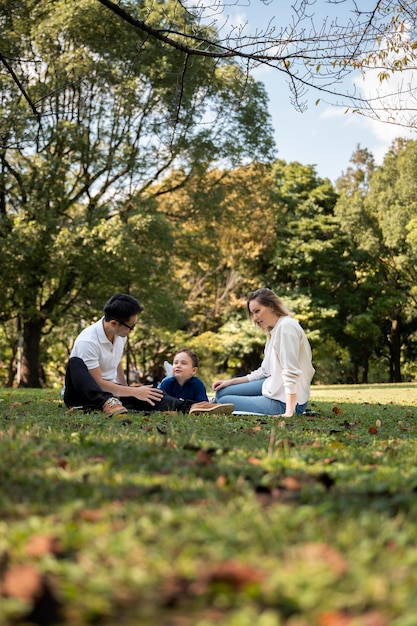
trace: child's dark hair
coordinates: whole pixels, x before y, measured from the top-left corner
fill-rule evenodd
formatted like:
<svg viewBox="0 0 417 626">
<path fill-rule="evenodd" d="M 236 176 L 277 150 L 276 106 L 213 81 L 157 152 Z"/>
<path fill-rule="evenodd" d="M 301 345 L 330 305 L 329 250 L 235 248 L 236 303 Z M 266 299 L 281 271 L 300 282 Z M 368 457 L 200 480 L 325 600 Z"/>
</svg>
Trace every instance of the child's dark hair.
<svg viewBox="0 0 417 626">
<path fill-rule="evenodd" d="M 194 352 L 187 348 L 183 348 L 178 350 L 177 350 L 175 354 L 174 353 L 174 358 L 180 353 L 185 353 L 190 357 L 192 361 L 193 367 L 199 367 L 199 359 L 198 355 Z"/>
<path fill-rule="evenodd" d="M 103 308 L 105 321 L 109 321 L 114 320 L 123 322 L 127 322 L 131 317 L 140 313 L 143 309 L 143 308 L 136 298 L 128 294 L 119 293 L 112 296 L 106 303 Z"/>
</svg>

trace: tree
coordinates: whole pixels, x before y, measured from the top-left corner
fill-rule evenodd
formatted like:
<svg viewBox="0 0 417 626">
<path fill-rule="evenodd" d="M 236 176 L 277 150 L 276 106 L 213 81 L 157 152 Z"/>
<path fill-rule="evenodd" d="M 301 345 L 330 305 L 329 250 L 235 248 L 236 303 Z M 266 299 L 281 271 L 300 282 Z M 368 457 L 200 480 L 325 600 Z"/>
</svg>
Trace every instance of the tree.
<svg viewBox="0 0 417 626">
<path fill-rule="evenodd" d="M 172 253 L 169 265 L 171 274 L 178 283 L 186 317 L 185 327 L 192 336 L 207 331 L 217 331 L 226 318 L 234 314 L 239 295 L 248 291 L 257 283 L 258 259 L 271 244 L 274 233 L 272 225 L 270 165 L 252 164 L 231 170 L 213 169 L 192 178 L 187 186 L 160 197 L 158 207 L 177 233 L 175 249 Z M 178 173 L 173 173 L 174 180 Z"/>
<path fill-rule="evenodd" d="M 272 169 L 272 204 L 274 216 L 273 244 L 259 260 L 259 266 L 264 284 L 274 289 L 292 309 L 305 328 L 313 345 L 316 362 L 327 359 L 330 343 L 341 342 L 343 323 L 349 303 L 348 292 L 354 277 L 351 261 L 345 254 L 345 242 L 333 213 L 338 195 L 329 180 L 318 177 L 314 167 L 294 162 L 288 163 L 277 159 Z M 322 374 L 318 366 L 316 380 L 322 380 Z"/>
<path fill-rule="evenodd" d="M 415 354 L 412 337 L 417 327 L 417 314 L 415 294 L 416 272 L 416 252 L 413 233 L 417 210 L 415 198 L 415 180 L 417 172 L 417 142 L 400 140 L 394 143 L 384 159 L 382 166 L 374 168 L 372 157 L 365 151 L 358 150 L 354 156 L 355 170 L 351 169 L 337 182 L 341 195 L 336 208 L 336 215 L 343 231 L 349 237 L 351 253 L 354 257 L 358 288 L 357 293 L 366 297 L 357 299 L 362 308 L 362 316 L 368 316 L 368 328 L 374 339 L 357 336 L 357 340 L 370 351 L 388 352 L 390 382 L 401 382 L 405 346 L 410 354 Z"/>
<path fill-rule="evenodd" d="M 273 146 L 263 87 L 246 77 L 233 62 L 189 58 L 181 51 L 163 47 L 104 9 L 96 0 L 40 2 L 33 0 L 15 0 L 3 14 L 2 54 L 19 66 L 25 88 L 33 97 L 40 122 L 33 115 L 28 103 L 9 71 L 0 74 L 0 89 L 2 94 L 0 164 L 0 236 L 4 254 L 0 270 L 3 288 L 0 297 L 1 321 L 17 319 L 23 334 L 22 386 L 37 386 L 41 383 L 42 339 L 66 314 L 78 315 L 88 307 L 99 310 L 110 292 L 122 290 L 139 292 L 155 304 L 154 290 L 158 291 L 160 304 L 166 307 L 161 295 L 170 278 L 163 270 L 173 240 L 164 216 L 157 210 L 150 187 L 181 163 L 181 175 L 174 183 L 178 187 L 186 184 L 189 177 L 214 163 L 236 164 L 247 158 L 269 159 Z M 177 16 L 176 1 L 159 3 L 159 20 L 178 21 L 191 32 L 195 27 L 192 14 Z M 188 83 L 180 82 L 186 66 Z"/>
<path fill-rule="evenodd" d="M 368 383 L 369 363 L 371 358 L 378 349 L 383 338 L 383 333 L 380 327 L 380 312 L 378 304 L 383 296 L 381 292 L 381 283 L 383 279 L 383 269 L 379 261 L 379 248 L 380 244 L 378 223 L 366 209 L 366 200 L 375 166 L 373 157 L 369 151 L 358 146 L 351 158 L 351 164 L 343 175 L 337 180 L 336 187 L 340 194 L 334 210 L 337 223 L 345 239 L 345 253 L 350 259 L 353 275 L 349 291 L 349 304 L 345 311 L 345 319 L 340 342 L 348 348 L 353 369 L 353 383 Z"/>
<path fill-rule="evenodd" d="M 384 318 L 385 334 L 390 356 L 390 381 L 401 382 L 402 378 L 401 367 L 404 348 L 411 338 L 417 328 L 417 305 L 415 286 L 417 280 L 415 238 L 414 232 L 417 213 L 417 201 L 415 191 L 415 182 L 417 175 L 417 141 L 396 140 L 386 155 L 382 164 L 372 177 L 369 192 L 366 199 L 367 210 L 378 223 L 380 234 L 379 252 L 384 271 L 384 284 L 385 299 Z"/>
<path fill-rule="evenodd" d="M 397 1 L 383 2 L 375 0 L 363 8 L 354 0 L 296 0 L 288 11 L 280 10 L 279 16 L 270 16 L 269 12 L 264 25 L 258 25 L 250 32 L 247 24 L 237 25 L 229 15 L 237 5 L 234 0 L 211 3 L 201 0 L 171 3 L 170 8 L 161 10 L 161 3 L 103 0 L 94 0 L 122 22 L 132 27 L 142 39 L 141 55 L 158 46 L 182 55 L 181 71 L 175 103 L 179 112 L 182 103 L 182 92 L 186 90 L 189 73 L 193 65 L 201 58 L 215 61 L 234 60 L 248 76 L 254 68 L 263 65 L 271 67 L 286 77 L 294 106 L 302 111 L 306 106 L 306 95 L 310 89 L 315 91 L 318 99 L 323 98 L 336 105 L 388 122 L 414 127 L 416 123 L 415 79 L 414 70 L 417 49 L 414 39 L 417 21 L 417 12 L 414 3 Z M 35 115 L 40 115 L 36 98 L 25 83 L 24 72 L 7 49 L 0 51 L 0 61 L 30 105 Z M 374 86 L 369 96 L 362 96 L 351 78 L 374 76 L 380 88 Z M 15 10 L 9 0 L 3 0 L 6 13 Z M 268 2 L 261 0 L 261 12 L 265 13 Z M 392 78 L 399 74 L 401 82 L 393 85 Z M 46 3 L 33 0 L 33 6 Z"/>
</svg>

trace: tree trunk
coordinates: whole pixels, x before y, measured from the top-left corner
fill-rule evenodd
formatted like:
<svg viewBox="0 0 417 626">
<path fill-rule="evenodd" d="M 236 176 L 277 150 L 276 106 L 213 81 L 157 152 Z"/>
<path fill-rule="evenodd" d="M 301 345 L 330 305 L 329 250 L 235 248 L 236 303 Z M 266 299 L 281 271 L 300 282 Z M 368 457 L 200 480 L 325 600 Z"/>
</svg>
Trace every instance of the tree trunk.
<svg viewBox="0 0 417 626">
<path fill-rule="evenodd" d="M 362 371 L 362 384 L 366 384 L 368 383 L 369 363 L 369 355 L 367 354 L 363 356 Z"/>
<path fill-rule="evenodd" d="M 400 330 L 401 326 L 401 322 L 400 318 L 391 320 L 391 326 L 389 338 L 390 354 L 390 382 L 402 382 L 401 367 L 400 357 L 401 353 L 401 335 Z"/>
<path fill-rule="evenodd" d="M 21 375 L 19 385 L 20 387 L 41 388 L 40 363 L 40 349 L 41 333 L 44 323 L 40 318 L 35 320 L 29 320 L 24 322 L 23 333 L 23 348 L 21 368 Z"/>
</svg>

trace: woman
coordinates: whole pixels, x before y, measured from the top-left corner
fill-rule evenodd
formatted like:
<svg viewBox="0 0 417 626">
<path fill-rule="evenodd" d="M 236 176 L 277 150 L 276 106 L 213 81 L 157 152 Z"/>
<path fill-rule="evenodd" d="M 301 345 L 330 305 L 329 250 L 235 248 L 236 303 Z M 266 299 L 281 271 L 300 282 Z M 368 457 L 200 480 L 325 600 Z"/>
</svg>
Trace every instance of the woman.
<svg viewBox="0 0 417 626">
<path fill-rule="evenodd" d="M 312 365 L 312 357 L 310 345 L 302 328 L 292 317 L 277 295 L 269 289 L 261 288 L 249 294 L 247 300 L 248 317 L 253 320 L 256 325 L 265 330 L 268 335 L 265 347 L 264 358 L 260 368 L 247 375 L 226 380 L 217 380 L 213 385 L 213 389 L 216 393 L 216 403 L 234 403 L 236 411 L 292 417 L 294 413 L 300 414 L 305 411 L 310 393 L 310 384 L 315 371 Z"/>
</svg>

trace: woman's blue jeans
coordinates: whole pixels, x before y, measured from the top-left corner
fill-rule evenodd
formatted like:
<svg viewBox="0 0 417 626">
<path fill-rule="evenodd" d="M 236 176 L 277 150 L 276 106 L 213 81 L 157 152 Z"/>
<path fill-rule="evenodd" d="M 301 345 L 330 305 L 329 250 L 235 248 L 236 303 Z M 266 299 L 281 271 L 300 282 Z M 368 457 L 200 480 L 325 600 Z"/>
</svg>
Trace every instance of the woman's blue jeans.
<svg viewBox="0 0 417 626">
<path fill-rule="evenodd" d="M 236 384 L 223 388 L 216 392 L 215 401 L 221 403 L 233 403 L 235 406 L 235 411 L 240 411 L 250 413 L 258 413 L 268 415 L 275 415 L 284 414 L 286 410 L 286 403 L 278 400 L 268 398 L 262 395 L 262 386 L 265 379 Z M 296 413 L 301 414 L 306 410 L 307 403 L 300 405 L 296 405 Z"/>
</svg>

